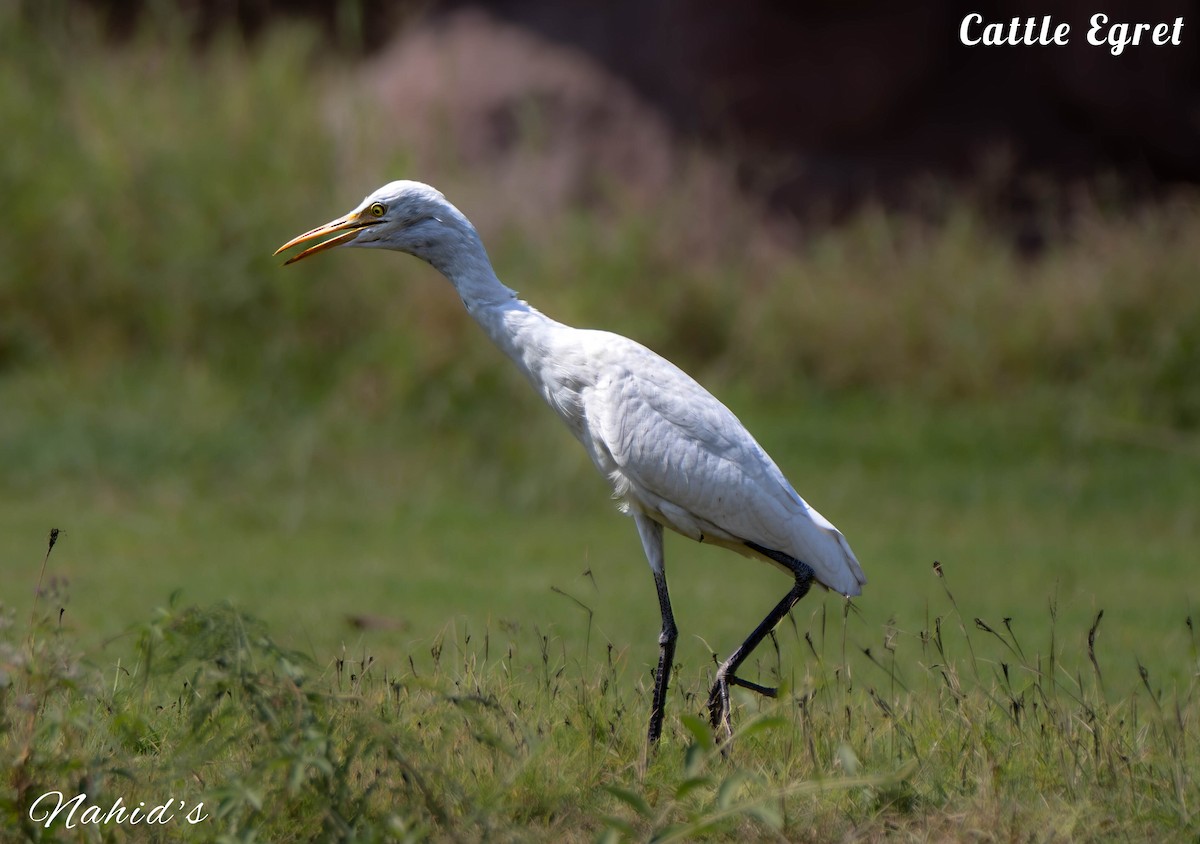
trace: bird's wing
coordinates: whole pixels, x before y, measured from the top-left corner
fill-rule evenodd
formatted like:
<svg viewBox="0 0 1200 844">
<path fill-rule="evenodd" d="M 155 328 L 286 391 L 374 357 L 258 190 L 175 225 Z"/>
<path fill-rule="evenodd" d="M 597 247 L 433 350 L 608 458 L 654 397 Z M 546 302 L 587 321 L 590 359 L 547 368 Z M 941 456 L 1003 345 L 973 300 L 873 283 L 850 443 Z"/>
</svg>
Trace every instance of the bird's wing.
<svg viewBox="0 0 1200 844">
<path fill-rule="evenodd" d="M 700 540 L 708 536 L 738 543 L 749 541 L 789 555 L 812 566 L 819 582 L 842 594 L 859 594 L 866 577 L 841 533 L 797 494 L 776 465 L 731 411 L 682 370 L 641 345 L 612 334 L 602 374 L 581 399 L 594 446 L 606 452 L 600 462 L 611 463 L 615 485 L 629 504 L 661 517 L 671 528 Z"/>
</svg>

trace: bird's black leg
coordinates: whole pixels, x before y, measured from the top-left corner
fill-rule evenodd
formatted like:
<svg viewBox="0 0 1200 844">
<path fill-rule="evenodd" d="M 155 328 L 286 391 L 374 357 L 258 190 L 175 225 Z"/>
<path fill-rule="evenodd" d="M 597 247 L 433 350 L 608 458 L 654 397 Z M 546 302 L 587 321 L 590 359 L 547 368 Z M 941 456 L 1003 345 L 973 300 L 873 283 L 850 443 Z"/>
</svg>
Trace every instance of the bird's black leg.
<svg viewBox="0 0 1200 844">
<path fill-rule="evenodd" d="M 784 554 L 767 549 L 754 543 L 747 543 L 751 548 L 792 569 L 795 573 L 795 583 L 789 592 L 771 611 L 747 638 L 719 668 L 708 701 L 710 722 L 714 730 L 724 730 L 726 737 L 731 736 L 729 690 L 729 684 L 740 686 L 773 698 L 778 689 L 763 686 L 741 679 L 734 673 L 759 644 L 807 593 L 812 585 L 814 573 L 808 565 Z"/>
<path fill-rule="evenodd" d="M 672 668 L 678 633 L 673 616 L 664 572 L 656 571 L 654 576 L 662 619 L 662 629 L 659 636 L 660 656 L 655 678 L 651 717 L 648 733 L 648 740 L 651 745 L 655 744 L 661 736 L 669 678 Z"/>
<path fill-rule="evenodd" d="M 666 698 L 678 634 L 671 607 L 665 574 L 662 538 L 662 526 L 645 515 L 638 513 L 634 517 L 647 559 L 653 572 L 662 620 L 662 629 L 659 637 L 660 655 L 656 674 L 648 736 L 648 744 L 653 747 L 661 736 L 664 718 Z"/>
</svg>

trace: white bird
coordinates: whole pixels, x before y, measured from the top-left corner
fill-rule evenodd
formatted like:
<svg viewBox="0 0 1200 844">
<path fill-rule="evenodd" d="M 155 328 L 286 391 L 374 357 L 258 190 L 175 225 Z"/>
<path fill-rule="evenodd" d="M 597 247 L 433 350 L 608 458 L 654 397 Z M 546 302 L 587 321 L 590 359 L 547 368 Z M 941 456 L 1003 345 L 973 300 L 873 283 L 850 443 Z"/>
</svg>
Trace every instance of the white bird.
<svg viewBox="0 0 1200 844">
<path fill-rule="evenodd" d="M 682 370 L 639 343 L 611 332 L 574 328 L 550 319 L 523 301 L 498 279 L 475 227 L 437 189 L 414 181 L 395 181 L 373 192 L 348 214 L 286 242 L 275 255 L 302 244 L 314 244 L 290 258 L 288 264 L 340 245 L 390 249 L 411 254 L 431 264 L 452 282 L 468 312 L 520 370 L 581 443 L 625 512 L 633 517 L 656 585 L 662 621 L 648 738 L 652 745 L 661 735 L 667 689 L 678 634 L 667 589 L 662 538 L 664 526 L 697 541 L 715 544 L 771 563 L 795 578 L 790 591 L 718 669 L 707 701 L 712 727 L 729 735 L 730 683 L 773 697 L 777 691 L 736 677 L 739 666 L 816 582 L 847 597 L 860 594 L 866 577 L 843 535 L 796 492 L 773 461 L 729 409 Z"/>
</svg>

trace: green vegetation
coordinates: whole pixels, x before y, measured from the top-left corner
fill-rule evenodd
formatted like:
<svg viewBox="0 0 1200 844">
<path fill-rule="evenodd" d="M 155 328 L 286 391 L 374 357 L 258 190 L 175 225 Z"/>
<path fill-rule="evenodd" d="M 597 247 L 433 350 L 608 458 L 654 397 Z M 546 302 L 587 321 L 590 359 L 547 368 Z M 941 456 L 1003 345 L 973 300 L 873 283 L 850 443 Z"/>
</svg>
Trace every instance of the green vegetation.
<svg viewBox="0 0 1200 844">
<path fill-rule="evenodd" d="M 223 604 L 206 609 L 170 607 L 139 627 L 133 658 L 101 672 L 80 662 L 71 640 L 46 620 L 27 630 L 7 618 L 0 644 L 0 701 L 5 711 L 0 821 L 32 840 L 50 839 L 44 824 L 57 796 L 28 809 L 40 795 L 73 784 L 88 795 L 69 834 L 65 809 L 54 828 L 79 840 L 125 840 L 119 826 L 86 823 L 86 806 L 175 803 L 170 840 L 274 841 L 339 840 L 693 840 L 697 837 L 828 839 L 855 827 L 861 835 L 961 838 L 988 830 L 1010 837 L 1097 840 L 1115 836 L 1187 839 L 1195 834 L 1197 685 L 1166 693 L 1146 671 L 1138 694 L 1114 700 L 1090 643 L 1086 653 L 1060 650 L 1052 614 L 1048 640 L 1034 642 L 1008 622 L 967 626 L 947 588 L 933 625 L 914 635 L 889 626 L 879 649 L 857 652 L 846 649 L 847 623 L 831 617 L 799 637 L 783 627 L 783 646 L 807 651 L 803 672 L 783 676 L 786 693 L 779 703 L 744 697 L 740 729 L 724 755 L 695 711 L 706 701 L 705 677 L 686 671 L 670 695 L 680 718 L 658 754 L 646 760 L 643 732 L 650 685 L 622 651 L 575 634 L 571 641 L 505 628 L 473 636 L 449 631 L 394 674 L 368 654 L 320 667 L 274 642 L 261 624 Z M 1195 635 L 1188 648 L 1170 658 L 1195 662 Z"/>
<path fill-rule="evenodd" d="M 1200 199 L 1187 195 L 1132 211 L 1084 194 L 1038 260 L 1020 259 L 975 206 L 946 196 L 918 219 L 872 210 L 786 246 L 756 240 L 753 210 L 737 210 L 699 246 L 688 228 L 687 184 L 647 208 L 613 192 L 600 207 L 571 207 L 536 231 L 505 230 L 505 196 L 465 211 L 485 228 L 499 274 L 556 317 L 631 334 L 689 368 L 735 409 L 811 501 L 847 533 L 872 579 L 851 612 L 829 595 L 806 599 L 753 669 L 788 688 L 778 705 L 742 697 L 735 717 L 743 732 L 725 759 L 698 725 L 714 650 L 728 652 L 788 585 L 771 570 L 683 540 L 668 542 L 668 570 L 682 634 L 663 749 L 642 758 L 658 614 L 632 525 L 614 514 L 587 460 L 481 335 L 433 271 L 399 256 L 345 252 L 283 270 L 269 253 L 285 239 L 340 212 L 387 177 L 416 176 L 445 188 L 488 179 L 451 161 L 417 171 L 344 65 L 304 29 L 278 28 L 251 45 L 229 35 L 197 52 L 170 16 L 113 50 L 73 4 L 43 3 L 34 23 L 0 7 L 0 474 L 0 784 L 0 837 L 63 839 L 28 822 L 28 801 L 50 789 L 85 790 L 97 804 L 178 799 L 212 810 L 204 825 L 173 824 L 170 836 L 233 840 L 610 839 L 888 836 L 1194 840 L 1200 832 L 1194 582 L 1200 501 Z M 133 840 L 111 824 L 76 840 Z M 64 530 L 39 578 L 45 532 Z"/>
</svg>

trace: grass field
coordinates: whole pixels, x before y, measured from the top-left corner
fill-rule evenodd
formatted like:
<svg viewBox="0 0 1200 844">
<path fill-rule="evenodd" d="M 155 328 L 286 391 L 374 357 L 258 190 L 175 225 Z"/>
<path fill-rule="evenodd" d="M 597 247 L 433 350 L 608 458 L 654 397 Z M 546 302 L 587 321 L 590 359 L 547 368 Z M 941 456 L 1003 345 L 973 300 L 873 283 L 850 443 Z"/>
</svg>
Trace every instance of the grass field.
<svg viewBox="0 0 1200 844">
<path fill-rule="evenodd" d="M 1037 260 L 1021 259 L 976 205 L 953 199 L 921 218 L 875 211 L 787 242 L 744 247 L 753 218 L 738 216 L 700 253 L 688 248 L 685 183 L 657 206 L 577 207 L 532 232 L 504 228 L 504 197 L 466 210 L 484 229 L 501 276 L 554 316 L 635 335 L 693 371 L 738 413 L 807 498 L 847 533 L 871 580 L 851 609 L 835 596 L 810 595 L 756 655 L 750 674 L 785 685 L 778 703 L 740 696 L 734 717 L 741 732 L 725 757 L 700 720 L 715 653 L 729 652 L 789 586 L 775 570 L 671 537 L 667 566 L 681 637 L 663 747 L 647 758 L 644 737 L 659 621 L 652 583 L 631 522 L 617 514 L 582 452 L 470 322 L 446 284 L 412 260 L 381 254 L 334 254 L 284 271 L 269 254 L 283 240 L 340 212 L 385 178 L 416 175 L 447 188 L 488 182 L 487 174 L 411 159 L 356 102 L 358 120 L 328 120 L 322 98 L 355 90 L 353 66 L 322 55 L 311 32 L 283 29 L 250 46 L 229 36 L 196 53 L 171 18 L 114 51 L 72 7 L 51 4 L 35 23 L 0 10 L 0 192 L 0 604 L 0 839 L 126 841 L 152 833 L 116 823 L 47 830 L 29 819 L 32 800 L 55 789 L 102 804 L 204 803 L 205 821 L 162 826 L 162 840 L 878 840 L 1197 840 L 1200 709 L 1194 575 L 1200 543 L 1200 287 L 1196 286 L 1200 201 L 1187 194 L 1134 210 L 1086 194 Z M 44 561 L 49 530 L 62 531 Z"/>
</svg>

